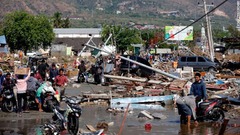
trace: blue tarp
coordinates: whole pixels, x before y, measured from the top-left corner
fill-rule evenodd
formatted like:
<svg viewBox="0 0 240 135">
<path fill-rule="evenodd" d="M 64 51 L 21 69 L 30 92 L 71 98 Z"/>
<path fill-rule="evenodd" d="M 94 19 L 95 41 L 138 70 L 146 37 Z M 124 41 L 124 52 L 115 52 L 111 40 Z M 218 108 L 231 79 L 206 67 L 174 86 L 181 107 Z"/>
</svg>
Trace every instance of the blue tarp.
<svg viewBox="0 0 240 135">
<path fill-rule="evenodd" d="M 7 44 L 6 41 L 6 39 L 4 35 L 2 36 L 0 36 L 0 44 Z"/>
</svg>

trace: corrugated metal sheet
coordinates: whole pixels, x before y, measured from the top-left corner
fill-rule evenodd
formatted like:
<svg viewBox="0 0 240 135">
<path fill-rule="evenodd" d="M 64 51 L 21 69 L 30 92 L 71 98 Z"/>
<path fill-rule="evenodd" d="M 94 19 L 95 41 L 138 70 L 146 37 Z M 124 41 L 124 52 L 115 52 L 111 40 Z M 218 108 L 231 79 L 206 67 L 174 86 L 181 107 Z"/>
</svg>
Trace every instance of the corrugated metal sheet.
<svg viewBox="0 0 240 135">
<path fill-rule="evenodd" d="M 4 35 L 2 36 L 0 36 L 0 44 L 7 44 L 6 41 L 6 39 Z"/>
<path fill-rule="evenodd" d="M 53 30 L 53 31 L 56 35 L 61 34 L 100 34 L 100 33 L 102 29 L 100 28 L 56 28 L 54 29 Z"/>
</svg>

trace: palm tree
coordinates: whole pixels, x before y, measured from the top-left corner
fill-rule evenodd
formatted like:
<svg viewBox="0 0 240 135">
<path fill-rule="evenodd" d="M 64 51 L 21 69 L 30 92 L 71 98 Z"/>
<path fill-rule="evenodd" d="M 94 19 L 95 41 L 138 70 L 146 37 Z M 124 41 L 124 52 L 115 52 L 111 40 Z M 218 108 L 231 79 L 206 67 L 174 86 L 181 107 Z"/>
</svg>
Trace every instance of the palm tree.
<svg viewBox="0 0 240 135">
<path fill-rule="evenodd" d="M 62 20 L 61 19 L 62 13 L 58 12 L 56 12 L 55 14 L 54 12 L 53 21 L 53 27 L 56 28 L 61 28 L 62 26 Z"/>
<path fill-rule="evenodd" d="M 69 28 L 70 26 L 70 21 L 68 16 L 66 19 L 61 22 L 63 23 L 62 26 L 64 28 Z"/>
</svg>

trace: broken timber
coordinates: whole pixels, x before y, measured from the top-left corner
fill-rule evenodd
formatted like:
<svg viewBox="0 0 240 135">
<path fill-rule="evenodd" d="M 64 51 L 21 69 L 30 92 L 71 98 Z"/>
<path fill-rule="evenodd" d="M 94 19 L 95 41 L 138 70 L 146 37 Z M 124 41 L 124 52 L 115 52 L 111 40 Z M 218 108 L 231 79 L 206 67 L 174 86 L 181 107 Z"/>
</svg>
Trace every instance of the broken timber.
<svg viewBox="0 0 240 135">
<path fill-rule="evenodd" d="M 104 77 L 114 79 L 127 80 L 139 82 L 145 82 L 153 84 L 159 84 L 163 81 L 149 80 L 149 81 L 145 78 L 137 79 L 139 78 L 132 78 L 120 76 L 106 75 L 104 75 Z"/>
<path fill-rule="evenodd" d="M 106 75 L 103 76 L 107 78 L 116 79 L 127 80 L 141 82 L 147 82 L 147 80 L 145 77 L 144 79 L 132 78 L 120 76 Z"/>
<path fill-rule="evenodd" d="M 88 98 L 92 100 L 97 99 L 98 100 L 99 99 L 103 99 L 108 100 L 112 97 L 108 94 L 88 94 L 87 93 L 83 94 L 84 99 L 85 98 Z M 120 97 L 122 96 L 118 95 L 117 96 L 116 94 L 111 96 L 115 97 Z"/>
<path fill-rule="evenodd" d="M 174 79 L 178 79 L 180 78 L 176 76 L 165 72 L 161 70 L 157 69 L 154 68 L 138 62 L 122 56 L 120 56 L 120 58 L 133 63 L 146 68 L 161 74 Z M 91 45 L 87 43 L 88 44 L 84 44 L 87 46 L 91 48 L 93 48 L 104 52 L 112 55 L 116 55 L 112 53 L 107 51 Z"/>
</svg>

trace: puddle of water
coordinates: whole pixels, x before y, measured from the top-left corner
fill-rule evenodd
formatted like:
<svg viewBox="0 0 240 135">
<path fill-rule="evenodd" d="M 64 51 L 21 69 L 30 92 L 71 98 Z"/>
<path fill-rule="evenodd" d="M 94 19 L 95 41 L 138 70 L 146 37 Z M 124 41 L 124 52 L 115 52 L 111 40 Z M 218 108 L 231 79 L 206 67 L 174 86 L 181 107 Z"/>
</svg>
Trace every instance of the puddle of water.
<svg viewBox="0 0 240 135">
<path fill-rule="evenodd" d="M 139 135 L 166 135 L 164 134 L 171 135 L 178 135 L 176 134 L 183 135 L 189 134 L 198 135 L 207 135 L 218 134 L 219 128 L 212 127 L 212 123 L 200 123 L 198 127 L 190 126 L 192 127 L 188 128 L 184 125 L 180 125 L 179 120 L 179 116 L 176 110 L 170 108 L 166 108 L 166 110 L 147 110 L 151 113 L 161 113 L 167 117 L 167 119 L 161 120 L 149 120 L 136 118 L 141 110 L 133 110 L 133 113 L 128 115 L 123 128 L 122 135 L 128 135 L 132 134 Z M 42 125 L 50 120 L 52 115 L 50 112 L 49 114 L 45 113 L 40 114 L 37 112 L 32 112 L 28 114 L 23 114 L 23 117 L 17 117 L 17 115 L 13 113 L 9 114 L 5 113 L 0 113 L 0 133 L 5 130 L 4 134 L 17 135 L 15 134 L 30 135 L 41 135 L 41 130 L 40 125 Z M 98 122 L 114 122 L 114 125 L 110 127 L 106 134 L 111 135 L 116 135 L 119 131 L 124 116 L 123 112 L 115 115 L 106 111 L 107 107 L 93 106 L 89 106 L 87 107 L 83 107 L 83 113 L 80 118 L 80 122 L 79 124 L 81 128 L 86 130 L 86 124 L 91 124 L 94 128 Z M 146 131 L 144 126 L 148 123 L 152 124 L 152 128 L 150 131 Z"/>
</svg>

